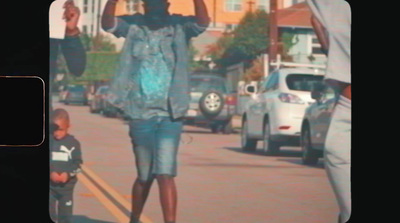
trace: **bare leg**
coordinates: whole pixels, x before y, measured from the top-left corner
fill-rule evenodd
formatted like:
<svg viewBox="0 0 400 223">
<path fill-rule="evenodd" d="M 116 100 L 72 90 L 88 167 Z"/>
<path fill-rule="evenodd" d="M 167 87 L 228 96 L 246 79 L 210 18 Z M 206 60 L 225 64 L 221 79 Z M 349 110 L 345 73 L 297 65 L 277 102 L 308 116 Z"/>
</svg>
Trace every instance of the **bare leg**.
<svg viewBox="0 0 400 223">
<path fill-rule="evenodd" d="M 139 222 L 139 219 L 146 201 L 148 197 L 153 181 L 153 179 L 147 182 L 142 182 L 137 179 L 136 179 L 133 186 L 132 191 L 132 209 L 130 223 L 134 223 Z"/>
<path fill-rule="evenodd" d="M 166 175 L 157 175 L 157 179 L 159 187 L 160 195 L 160 200 L 162 208 L 165 223 L 175 223 L 176 221 L 177 199 L 177 191 L 174 179 L 172 176 Z"/>
</svg>

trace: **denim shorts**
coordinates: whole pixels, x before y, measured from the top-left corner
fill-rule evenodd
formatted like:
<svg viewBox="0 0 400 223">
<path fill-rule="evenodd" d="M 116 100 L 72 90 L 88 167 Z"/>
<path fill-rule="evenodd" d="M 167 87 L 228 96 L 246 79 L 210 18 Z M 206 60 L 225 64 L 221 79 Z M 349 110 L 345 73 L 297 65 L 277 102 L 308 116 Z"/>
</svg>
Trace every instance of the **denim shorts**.
<svg viewBox="0 0 400 223">
<path fill-rule="evenodd" d="M 173 120 L 169 117 L 159 116 L 155 116 L 149 119 L 131 119 L 129 123 L 129 134 L 132 142 L 138 176 L 138 179 L 143 182 L 149 181 L 154 179 L 155 175 L 159 175 L 163 174 L 175 177 L 177 174 L 177 155 L 183 124 L 181 120 Z"/>
</svg>

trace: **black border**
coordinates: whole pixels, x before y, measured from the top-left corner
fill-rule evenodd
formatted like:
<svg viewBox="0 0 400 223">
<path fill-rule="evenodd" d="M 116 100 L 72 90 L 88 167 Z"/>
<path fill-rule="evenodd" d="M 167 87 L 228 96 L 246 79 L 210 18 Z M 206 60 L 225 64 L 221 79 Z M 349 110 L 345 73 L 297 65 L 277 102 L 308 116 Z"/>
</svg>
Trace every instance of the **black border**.
<svg viewBox="0 0 400 223">
<path fill-rule="evenodd" d="M 1 44 L 1 54 L 0 76 L 36 76 L 41 78 L 45 83 L 45 98 L 48 98 L 49 60 L 49 41 L 48 18 L 49 6 L 53 0 L 41 0 L 39 1 L 12 1 L 2 2 L 2 7 L 0 15 L 0 20 L 2 33 Z M 45 134 L 45 140 L 40 146 L 16 147 L 0 147 L 0 201 L 2 204 L 2 213 L 0 218 L 0 222 L 52 222 L 49 217 L 48 210 L 49 178 L 49 163 L 48 140 Z M 10 115 L 7 119 L 6 125 L 11 125 L 17 121 L 18 117 Z M 45 99 L 45 118 L 48 117 L 48 103 Z M 28 92 L 34 89 L 24 85 L 24 91 Z M 47 122 L 46 118 L 45 121 L 45 132 L 48 132 Z M 10 97 L 10 95 L 1 95 L 0 97 Z M 38 106 L 33 101 L 32 106 Z M 36 122 L 38 120 L 32 120 L 32 124 Z M 13 85 L 9 88 L 19 87 Z M 23 126 L 20 133 L 23 133 Z"/>
</svg>

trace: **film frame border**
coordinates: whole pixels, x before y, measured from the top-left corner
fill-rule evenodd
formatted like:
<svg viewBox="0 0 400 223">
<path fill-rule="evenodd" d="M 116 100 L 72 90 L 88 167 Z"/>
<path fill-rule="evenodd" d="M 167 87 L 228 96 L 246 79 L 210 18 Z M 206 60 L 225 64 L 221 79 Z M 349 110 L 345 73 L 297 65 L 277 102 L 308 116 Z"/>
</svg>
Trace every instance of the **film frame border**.
<svg viewBox="0 0 400 223">
<path fill-rule="evenodd" d="M 27 79 L 25 78 L 34 79 L 39 79 L 42 83 L 43 107 L 43 133 L 41 142 L 37 144 L 23 145 L 25 144 L 13 145 L 9 145 L 1 144 L 0 142 L 0 149 L 6 147 L 39 147 L 44 143 L 45 139 L 45 135 L 46 113 L 45 115 L 46 111 L 45 105 L 46 103 L 46 96 L 45 91 L 46 93 L 46 88 L 45 81 L 39 76 L 20 76 L 22 75 L 16 76 L 4 76 L 0 75 L 0 79 L 3 78 L 7 79 L 8 78 L 14 78 Z"/>
</svg>

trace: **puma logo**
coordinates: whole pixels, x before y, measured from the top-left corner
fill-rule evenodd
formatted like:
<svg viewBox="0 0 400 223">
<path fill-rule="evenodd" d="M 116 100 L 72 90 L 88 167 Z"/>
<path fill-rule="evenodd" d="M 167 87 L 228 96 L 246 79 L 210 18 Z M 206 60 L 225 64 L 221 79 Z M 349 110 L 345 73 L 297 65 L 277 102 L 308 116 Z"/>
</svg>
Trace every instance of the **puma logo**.
<svg viewBox="0 0 400 223">
<path fill-rule="evenodd" d="M 63 145 L 61 145 L 60 150 L 60 151 L 64 151 L 63 152 L 67 153 L 69 158 L 72 159 L 72 153 L 75 148 L 76 147 L 72 147 L 71 150 L 67 150 L 69 149 Z"/>
<path fill-rule="evenodd" d="M 71 200 L 65 203 L 66 206 L 71 206 L 72 205 L 72 201 Z"/>
</svg>

